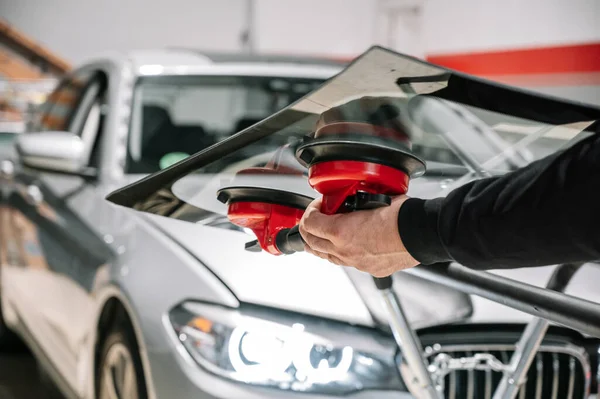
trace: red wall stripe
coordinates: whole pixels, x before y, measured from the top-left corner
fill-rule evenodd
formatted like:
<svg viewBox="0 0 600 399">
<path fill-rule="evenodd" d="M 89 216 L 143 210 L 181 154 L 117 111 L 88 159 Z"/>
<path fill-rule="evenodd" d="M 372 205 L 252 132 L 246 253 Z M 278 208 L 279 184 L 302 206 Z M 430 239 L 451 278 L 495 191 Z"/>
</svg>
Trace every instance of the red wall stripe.
<svg viewBox="0 0 600 399">
<path fill-rule="evenodd" d="M 545 74 L 578 73 L 600 72 L 600 43 L 584 44 L 501 51 L 435 55 L 426 56 L 427 61 L 452 69 L 475 75 L 490 77 L 496 75 L 522 75 Z"/>
<path fill-rule="evenodd" d="M 532 74 L 510 75 L 492 75 L 488 76 L 484 75 L 479 75 L 480 77 L 491 80 L 511 85 L 522 86 L 600 86 L 600 72 L 570 73 L 548 74 Z"/>
</svg>

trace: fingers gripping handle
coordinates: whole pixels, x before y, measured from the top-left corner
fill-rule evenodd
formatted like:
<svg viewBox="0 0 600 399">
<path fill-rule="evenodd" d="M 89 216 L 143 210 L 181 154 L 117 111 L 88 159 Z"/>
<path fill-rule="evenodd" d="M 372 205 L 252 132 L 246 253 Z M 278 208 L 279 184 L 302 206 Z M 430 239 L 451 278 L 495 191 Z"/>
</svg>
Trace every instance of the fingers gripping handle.
<svg viewBox="0 0 600 399">
<path fill-rule="evenodd" d="M 391 205 L 391 197 L 381 194 L 373 194 L 361 192 L 357 192 L 356 194 L 349 197 L 345 200 L 340 211 L 347 212 L 372 209 Z M 299 232 L 299 224 L 291 228 L 279 230 L 275 238 L 275 244 L 278 250 L 283 254 L 289 255 L 298 252 L 304 251 L 305 243 Z"/>
</svg>

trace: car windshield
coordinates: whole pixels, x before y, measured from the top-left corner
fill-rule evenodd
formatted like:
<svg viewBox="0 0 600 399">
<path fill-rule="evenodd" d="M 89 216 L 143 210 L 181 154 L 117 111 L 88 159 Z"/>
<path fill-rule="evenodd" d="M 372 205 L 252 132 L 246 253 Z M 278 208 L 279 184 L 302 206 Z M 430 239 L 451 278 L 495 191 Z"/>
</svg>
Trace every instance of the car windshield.
<svg viewBox="0 0 600 399">
<path fill-rule="evenodd" d="M 426 163 L 426 173 L 410 182 L 408 194 L 425 198 L 445 195 L 453 188 L 472 180 L 509 172 L 568 146 L 590 134 L 600 116 L 600 110 L 595 107 L 553 98 L 490 82 L 452 71 L 378 47 L 373 47 L 337 75 L 298 101 L 250 128 L 170 168 L 115 192 L 108 198 L 113 202 L 140 210 L 194 222 L 226 224 L 227 206 L 216 199 L 218 190 L 233 186 L 257 186 L 293 192 L 315 197 L 319 195 L 308 183 L 307 163 L 298 158 L 298 148 L 325 133 L 350 133 L 364 142 L 411 152 Z M 351 157 L 356 154 L 338 152 L 335 157 Z"/>
<path fill-rule="evenodd" d="M 320 85 L 324 80 L 311 79 L 245 76 L 151 76 L 140 78 L 135 90 L 128 152 L 127 173 L 152 173 L 164 168 L 227 137 L 256 123 L 300 98 Z"/>
</svg>

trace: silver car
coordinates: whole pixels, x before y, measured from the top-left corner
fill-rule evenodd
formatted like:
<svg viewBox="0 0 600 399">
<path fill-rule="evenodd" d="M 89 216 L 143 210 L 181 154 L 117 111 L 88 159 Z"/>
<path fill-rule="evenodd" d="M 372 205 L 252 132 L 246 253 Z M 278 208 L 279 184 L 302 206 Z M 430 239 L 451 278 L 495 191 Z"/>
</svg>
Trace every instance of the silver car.
<svg viewBox="0 0 600 399">
<path fill-rule="evenodd" d="M 2 323 L 24 339 L 64 395 L 81 398 L 294 398 L 320 399 L 347 396 L 358 399 L 412 398 L 398 367 L 401 357 L 387 324 L 385 310 L 370 277 L 353 269 L 341 268 L 302 253 L 284 258 L 245 250 L 245 243 L 253 239 L 252 232 L 232 226 L 214 193 L 242 169 L 265 166 L 282 145 L 309 132 L 321 112 L 350 99 L 384 94 L 402 101 L 411 92 L 431 92 L 444 84 L 426 80 L 387 88 L 375 78 L 391 73 L 403 77 L 434 73 L 415 60 L 374 49 L 375 55 L 349 67 L 313 60 L 209 55 L 189 50 L 142 52 L 104 58 L 81 67 L 61 82 L 40 113 L 35 131 L 18 138 L 18 159 L 3 163 L 0 244 Z M 560 148 L 586 128 L 582 125 L 539 124 L 528 119 L 475 110 L 440 109 L 439 117 L 458 127 L 447 137 L 423 132 L 412 147 L 427 161 L 431 171 L 411 185 L 410 195 L 434 196 L 465 180 L 474 161 L 499 174 Z M 506 363 L 529 316 L 406 273 L 397 274 L 393 289 L 401 298 L 412 326 L 418 330 L 427 357 L 444 352 L 467 359 L 475 352 L 486 352 Z M 596 388 L 591 376 L 596 370 L 598 341 L 563 327 L 552 326 L 521 390 L 522 398 L 582 398 Z M 500 377 L 490 364 L 479 369 L 457 368 L 443 380 L 449 398 L 489 398 Z M 584 266 L 568 289 L 591 300 L 600 300 L 594 281 L 600 277 L 596 268 Z M 542 286 L 554 268 L 497 272 Z M 278 184 L 315 196 L 302 177 L 279 180 Z M 191 164 L 182 179 L 181 171 L 196 152 L 204 164 Z M 235 133 L 236 151 L 227 149 L 229 137 Z M 141 180 L 134 191 L 119 189 Z"/>
</svg>

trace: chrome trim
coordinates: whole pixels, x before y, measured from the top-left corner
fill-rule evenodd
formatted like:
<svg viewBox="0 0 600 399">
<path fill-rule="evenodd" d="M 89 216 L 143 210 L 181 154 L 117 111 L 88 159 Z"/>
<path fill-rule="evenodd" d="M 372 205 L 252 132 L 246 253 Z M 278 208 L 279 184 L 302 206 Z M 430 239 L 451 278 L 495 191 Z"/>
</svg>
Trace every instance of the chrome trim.
<svg viewBox="0 0 600 399">
<path fill-rule="evenodd" d="M 541 399 L 542 392 L 543 388 L 543 368 L 544 370 L 543 360 L 541 354 L 538 353 L 536 357 L 536 369 L 537 373 L 536 386 L 536 391 L 535 395 L 536 399 Z"/>
<path fill-rule="evenodd" d="M 551 398 L 553 399 L 557 399 L 558 391 L 559 377 L 560 367 L 560 363 L 558 358 L 558 354 L 554 353 L 552 355 L 553 381 L 552 382 L 552 391 Z"/>
<path fill-rule="evenodd" d="M 541 345 L 537 353 L 553 353 L 569 355 L 573 359 L 577 359 L 581 365 L 583 370 L 583 377 L 585 378 L 583 396 L 585 398 L 589 397 L 590 393 L 591 379 L 591 366 L 589 357 L 586 351 L 580 347 L 567 342 L 563 344 Z M 464 352 L 469 351 L 476 352 L 489 352 L 496 351 L 501 352 L 503 363 L 508 356 L 503 351 L 512 351 L 516 348 L 514 344 L 474 344 L 472 345 L 466 344 L 444 345 L 436 344 L 431 346 L 432 349 L 426 352 L 426 357 L 428 358 L 444 352 Z M 573 365 L 573 371 L 571 379 L 574 379 L 574 375 L 575 365 Z M 450 391 L 451 398 L 453 397 Z"/>
<path fill-rule="evenodd" d="M 449 398 L 447 399 L 456 399 L 456 385 L 457 373 L 458 372 L 454 371 L 450 373 L 449 390 Z"/>
<path fill-rule="evenodd" d="M 572 399 L 573 397 L 574 386 L 575 368 L 575 360 L 572 356 L 569 360 L 569 380 L 567 393 L 567 398 Z"/>
<path fill-rule="evenodd" d="M 282 78 L 322 79 L 329 79 L 334 75 L 342 71 L 343 67 L 319 65 L 294 65 L 293 63 L 283 64 L 279 64 L 276 68 L 266 63 L 261 63 L 251 62 L 247 63 L 235 61 L 237 62 L 212 64 L 204 65 L 179 65 L 175 66 L 167 65 L 158 65 L 155 71 L 148 72 L 153 65 L 152 64 L 140 65 L 135 65 L 133 73 L 139 76 L 170 76 L 185 75 L 218 76 L 260 76 Z"/>
<path fill-rule="evenodd" d="M 547 320 L 539 318 L 533 318 L 527 325 L 515 346 L 514 352 L 510 358 L 510 368 L 503 376 L 494 393 L 494 399 L 511 399 L 516 398 L 519 390 L 526 378 L 532 362 L 545 335 L 549 325 Z"/>
<path fill-rule="evenodd" d="M 467 399 L 474 399 L 474 371 L 472 370 L 468 370 L 467 373 Z M 473 356 L 473 352 L 467 351 L 465 356 L 469 357 Z"/>
<path fill-rule="evenodd" d="M 492 371 L 492 369 L 485 370 L 485 386 L 484 395 L 485 399 L 491 399 L 492 395 L 493 380 L 492 377 Z M 485 352 L 489 352 L 486 347 Z"/>
</svg>

